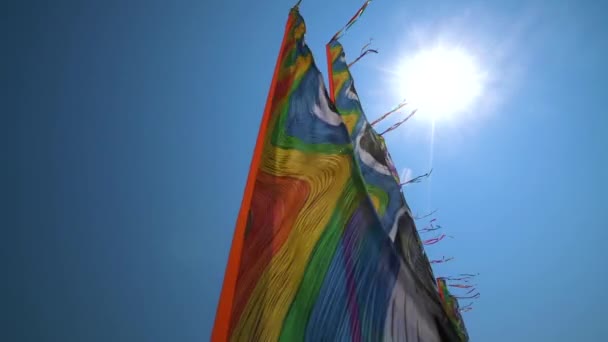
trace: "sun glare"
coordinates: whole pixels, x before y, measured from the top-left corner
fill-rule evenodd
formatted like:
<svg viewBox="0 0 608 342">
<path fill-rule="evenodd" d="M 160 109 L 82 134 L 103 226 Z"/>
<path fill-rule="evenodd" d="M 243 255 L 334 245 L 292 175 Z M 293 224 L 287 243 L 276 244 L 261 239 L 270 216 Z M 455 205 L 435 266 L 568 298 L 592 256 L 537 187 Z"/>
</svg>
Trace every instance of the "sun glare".
<svg viewBox="0 0 608 342">
<path fill-rule="evenodd" d="M 437 46 L 431 49 L 423 50 L 412 56 L 403 60 L 400 64 L 397 71 L 397 85 L 396 89 L 400 98 L 405 97 L 406 101 L 414 108 L 418 108 L 420 113 L 433 119 L 448 118 L 468 110 L 483 92 L 484 74 L 480 69 L 474 58 L 463 49 L 454 47 Z"/>
</svg>

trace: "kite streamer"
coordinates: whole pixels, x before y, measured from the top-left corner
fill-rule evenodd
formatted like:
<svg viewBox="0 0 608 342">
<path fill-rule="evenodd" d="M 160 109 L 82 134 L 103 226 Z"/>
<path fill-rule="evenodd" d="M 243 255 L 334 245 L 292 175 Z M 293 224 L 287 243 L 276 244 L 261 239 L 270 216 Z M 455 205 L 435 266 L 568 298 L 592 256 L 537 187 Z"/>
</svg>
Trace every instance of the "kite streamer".
<svg viewBox="0 0 608 342">
<path fill-rule="evenodd" d="M 441 229 L 442 229 L 442 226 L 440 225 L 434 225 L 431 223 L 430 225 L 422 229 L 418 230 L 418 231 L 422 233 L 426 233 L 434 231 Z"/>
<path fill-rule="evenodd" d="M 373 49 L 368 49 L 363 52 L 352 62 L 348 64 L 349 69 L 351 67 L 366 55 L 369 53 L 372 53 L 377 54 L 378 52 L 377 50 Z"/>
<path fill-rule="evenodd" d="M 373 39 L 374 38 L 370 38 L 369 42 L 364 45 L 361 49 L 360 55 L 361 54 L 370 46 L 371 46 Z"/>
<path fill-rule="evenodd" d="M 433 238 L 423 241 L 424 245 L 432 245 L 437 243 L 444 239 L 446 236 L 445 234 L 441 234 L 441 235 L 435 238 Z"/>
<path fill-rule="evenodd" d="M 366 55 L 369 53 L 373 53 L 377 55 L 378 51 L 374 49 L 370 49 L 369 46 L 371 46 L 372 40 L 374 40 L 370 38 L 369 42 L 362 47 L 360 54 L 354 61 L 348 64 L 349 69 L 351 67 Z"/>
<path fill-rule="evenodd" d="M 417 183 L 419 183 L 422 179 L 430 177 L 430 176 L 432 172 L 432 168 L 430 171 L 422 175 L 416 177 L 408 181 L 401 183 L 400 186 L 404 186 L 408 184 Z"/>
<path fill-rule="evenodd" d="M 422 216 L 417 216 L 416 215 L 415 220 L 420 220 L 431 216 L 437 212 L 439 210 L 437 209 L 434 210 Z"/>
<path fill-rule="evenodd" d="M 472 308 L 473 302 L 471 302 L 466 305 L 461 307 L 460 309 L 462 310 Z"/>
<path fill-rule="evenodd" d="M 476 293 L 475 295 L 469 296 L 454 296 L 454 298 L 461 299 L 476 299 L 480 297 L 480 293 Z"/>
<path fill-rule="evenodd" d="M 390 115 L 396 112 L 402 108 L 407 105 L 407 102 L 404 100 L 395 107 L 395 108 L 384 114 L 380 117 L 372 122 L 371 125 L 373 126 L 380 122 L 386 118 Z"/>
<path fill-rule="evenodd" d="M 396 129 L 411 118 L 417 111 L 417 109 L 414 109 L 409 115 L 400 121 L 394 124 L 380 134 L 381 135 L 383 135 L 391 131 Z"/>
<path fill-rule="evenodd" d="M 373 0 L 367 0 L 354 15 L 345 26 L 341 29 L 334 35 L 330 41 L 330 42 L 333 41 L 337 40 L 342 37 L 351 26 L 360 18 L 367 7 L 371 2 Z"/>
<path fill-rule="evenodd" d="M 470 288 L 475 286 L 476 285 L 464 284 L 449 284 L 450 287 L 461 288 Z"/>
<path fill-rule="evenodd" d="M 441 279 L 453 281 L 463 281 L 467 282 L 477 276 L 473 274 L 461 274 L 457 276 L 453 276 L 441 277 Z"/>
<path fill-rule="evenodd" d="M 469 294 L 476 290 L 476 288 L 474 288 L 470 289 L 470 290 L 465 293 L 468 294 Z"/>
<path fill-rule="evenodd" d="M 454 259 L 454 257 L 450 257 L 448 258 L 442 257 L 442 259 L 433 260 L 429 261 L 432 263 L 430 264 L 435 264 L 444 263 L 448 262 Z"/>
</svg>

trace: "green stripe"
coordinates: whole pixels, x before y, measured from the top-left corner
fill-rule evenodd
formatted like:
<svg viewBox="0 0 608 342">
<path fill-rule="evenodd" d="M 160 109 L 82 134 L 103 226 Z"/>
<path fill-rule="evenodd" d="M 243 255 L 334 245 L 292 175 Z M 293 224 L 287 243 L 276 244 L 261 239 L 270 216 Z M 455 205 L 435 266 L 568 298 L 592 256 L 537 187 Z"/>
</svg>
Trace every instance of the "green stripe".
<svg viewBox="0 0 608 342">
<path fill-rule="evenodd" d="M 349 180 L 336 206 L 329 223 L 315 247 L 312 254 L 296 296 L 284 321 L 279 341 L 304 341 L 305 333 L 308 322 L 328 270 L 330 266 L 348 220 L 361 202 L 360 193 L 354 185 L 352 180 Z"/>
<path fill-rule="evenodd" d="M 294 90 L 298 88 L 302 80 L 301 78 L 294 80 L 288 92 L 278 105 L 280 112 L 278 120 L 276 122 L 275 127 L 272 127 L 271 142 L 274 146 L 287 149 L 294 149 L 306 152 L 311 152 L 326 155 L 345 155 L 353 153 L 352 143 L 348 142 L 344 144 L 320 143 L 310 144 L 312 143 L 307 143 L 296 137 L 290 136 L 286 134 L 285 129 L 287 121 L 289 106 L 289 99 Z M 307 66 L 308 70 L 312 67 L 312 63 Z"/>
<path fill-rule="evenodd" d="M 388 206 L 389 197 L 385 190 L 379 187 L 366 183 L 366 188 L 369 194 L 374 196 L 379 199 L 380 206 L 377 211 L 379 217 L 383 216 L 386 210 L 387 204 Z"/>
</svg>

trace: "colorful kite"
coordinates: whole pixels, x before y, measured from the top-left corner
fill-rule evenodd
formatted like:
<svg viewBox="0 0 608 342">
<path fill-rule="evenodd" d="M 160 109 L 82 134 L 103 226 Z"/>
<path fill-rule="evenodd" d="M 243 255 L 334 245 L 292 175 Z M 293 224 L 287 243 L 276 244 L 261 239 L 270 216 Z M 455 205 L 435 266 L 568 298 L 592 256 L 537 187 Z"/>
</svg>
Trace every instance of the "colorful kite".
<svg viewBox="0 0 608 342">
<path fill-rule="evenodd" d="M 401 191 L 399 178 L 383 139 L 368 122 L 362 110 L 339 38 L 364 11 L 368 0 L 348 24 L 334 36 L 327 46 L 331 92 L 326 91 L 322 77 L 304 40 L 305 25 L 296 5 L 290 12 L 259 133 L 230 253 L 212 337 L 214 341 L 464 341 L 446 311 L 411 213 Z"/>
</svg>

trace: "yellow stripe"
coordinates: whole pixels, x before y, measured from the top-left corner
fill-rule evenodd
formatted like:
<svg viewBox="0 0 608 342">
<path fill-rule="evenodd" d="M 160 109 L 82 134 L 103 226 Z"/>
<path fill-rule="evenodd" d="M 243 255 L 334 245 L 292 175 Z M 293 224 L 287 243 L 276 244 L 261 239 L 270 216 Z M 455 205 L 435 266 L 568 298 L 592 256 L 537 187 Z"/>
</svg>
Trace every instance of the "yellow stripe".
<svg viewBox="0 0 608 342">
<path fill-rule="evenodd" d="M 295 177 L 307 181 L 311 186 L 311 192 L 302 210 L 298 213 L 294 226 L 287 240 L 261 276 L 251 296 L 231 337 L 231 341 L 275 341 L 279 338 L 283 321 L 295 296 L 309 261 L 310 256 L 317 242 L 328 223 L 340 197 L 351 174 L 350 156 L 312 154 L 294 150 L 285 150 L 266 144 L 261 169 L 265 172 L 279 176 Z"/>
<path fill-rule="evenodd" d="M 357 114 L 352 114 L 348 115 L 342 116 L 343 121 L 348 129 L 349 135 L 352 135 L 352 131 L 353 132 L 359 117 L 359 115 Z"/>
</svg>

